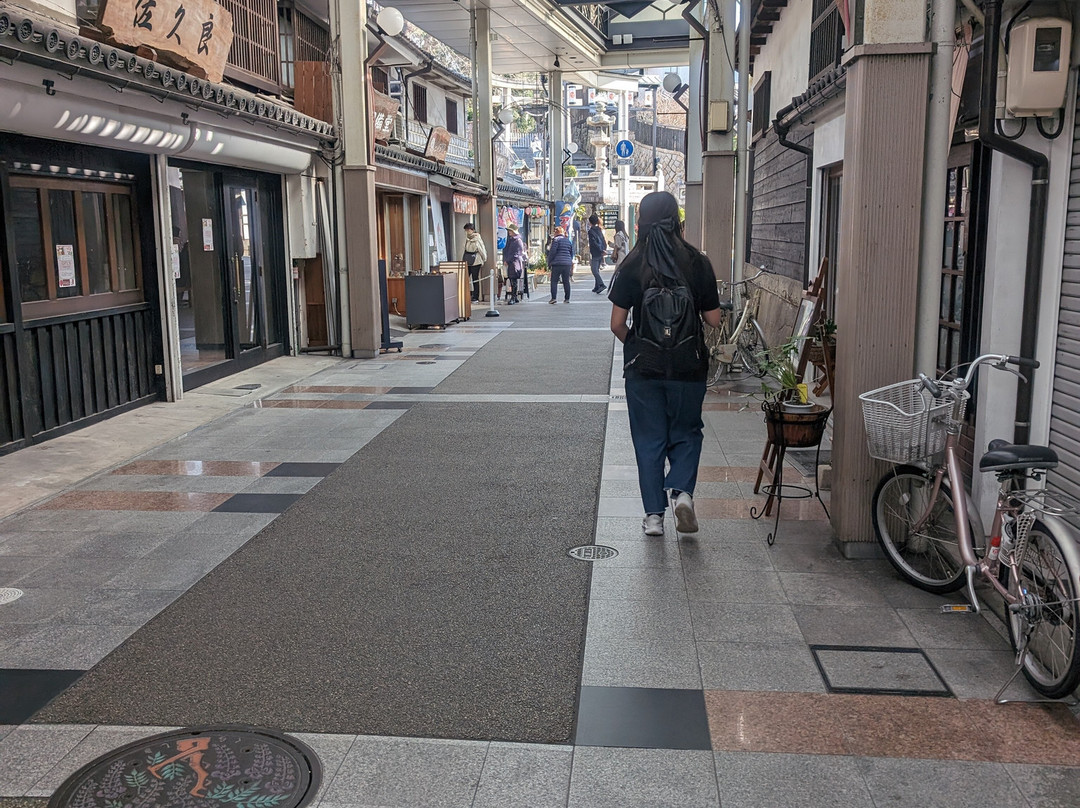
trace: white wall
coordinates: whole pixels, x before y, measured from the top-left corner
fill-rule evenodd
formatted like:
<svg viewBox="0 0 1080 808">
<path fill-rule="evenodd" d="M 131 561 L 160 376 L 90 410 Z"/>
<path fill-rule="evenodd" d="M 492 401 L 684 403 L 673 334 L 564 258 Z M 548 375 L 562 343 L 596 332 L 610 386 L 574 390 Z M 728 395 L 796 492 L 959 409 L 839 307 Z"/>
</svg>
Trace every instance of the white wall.
<svg viewBox="0 0 1080 808">
<path fill-rule="evenodd" d="M 813 0 L 793 0 L 782 12 L 760 53 L 754 59 L 754 84 L 766 72 L 772 72 L 770 94 L 772 110 L 770 114 L 774 117 L 776 111 L 788 105 L 792 99 L 805 91 L 808 83 L 810 26 L 812 22 Z"/>
<path fill-rule="evenodd" d="M 924 41 L 926 34 L 927 0 L 865 0 L 864 11 L 864 26 L 863 31 L 865 44 L 907 43 Z"/>
<path fill-rule="evenodd" d="M 815 277 L 822 258 L 821 254 L 820 233 L 821 227 L 824 175 L 829 167 L 844 161 L 845 117 L 840 106 L 836 114 L 814 127 L 813 153 L 814 172 L 812 197 L 809 254 L 811 279 Z"/>
<path fill-rule="evenodd" d="M 409 79 L 408 97 L 410 106 L 409 119 L 416 120 L 415 116 L 412 110 L 412 85 L 419 84 L 427 88 L 427 116 L 426 125 L 447 127 L 446 112 L 446 98 L 457 101 L 457 134 L 463 137 L 467 136 L 465 117 L 465 106 L 466 100 L 463 94 L 455 92 L 449 92 L 442 88 L 424 81 L 419 78 Z"/>
<path fill-rule="evenodd" d="M 1031 167 L 999 154 L 994 154 L 989 214 L 981 351 L 1018 354 L 1028 234 L 1031 179 Z M 1040 295 L 1039 326 L 1036 357 L 1042 365 L 1037 372 L 1030 439 L 1034 444 L 1048 441 L 1066 213 L 1068 188 L 1072 157 L 1072 127 L 1067 125 L 1061 136 L 1051 142 L 1035 132 L 1031 122 L 1020 144 L 1049 154 L 1048 207 Z M 983 373 L 980 382 L 980 407 L 976 437 L 976 455 L 983 451 L 991 438 L 1012 439 L 1017 381 L 1006 373 Z M 995 480 L 979 474 L 972 484 L 985 515 L 992 511 L 996 488 Z M 1066 121 L 1075 118 L 1076 72 L 1070 78 Z"/>
</svg>

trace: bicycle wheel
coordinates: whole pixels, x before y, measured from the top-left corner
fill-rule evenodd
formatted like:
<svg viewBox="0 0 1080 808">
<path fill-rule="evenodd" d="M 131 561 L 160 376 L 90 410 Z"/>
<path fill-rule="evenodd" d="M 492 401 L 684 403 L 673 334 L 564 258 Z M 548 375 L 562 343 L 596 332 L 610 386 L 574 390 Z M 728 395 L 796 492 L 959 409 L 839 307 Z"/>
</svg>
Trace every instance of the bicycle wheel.
<svg viewBox="0 0 1080 808">
<path fill-rule="evenodd" d="M 942 594 L 958 590 L 965 582 L 964 566 L 959 550 L 951 492 L 944 481 L 926 519 L 917 530 L 916 523 L 927 511 L 934 481 L 922 470 L 913 466 L 901 466 L 882 478 L 874 494 L 872 507 L 873 523 L 877 537 L 889 561 L 908 582 L 929 592 Z"/>
<path fill-rule="evenodd" d="M 708 373 L 707 377 L 709 385 L 716 383 L 722 373 L 726 372 L 730 366 L 722 360 L 722 354 L 721 347 L 728 341 L 728 330 L 726 322 L 722 319 L 720 327 L 714 328 L 704 323 L 705 341 L 709 359 Z"/>
<path fill-rule="evenodd" d="M 736 341 L 738 358 L 745 370 L 755 376 L 760 377 L 764 376 L 766 369 L 764 361 L 764 353 L 768 350 L 759 325 L 754 319 L 750 319 L 740 333 Z"/>
<path fill-rule="evenodd" d="M 1026 640 L 1027 653 L 1024 660 L 1024 674 L 1033 687 L 1046 697 L 1053 699 L 1062 698 L 1072 693 L 1080 683 L 1080 635 L 1077 624 L 1078 571 L 1071 566 L 1070 557 L 1062 549 L 1063 541 L 1072 541 L 1071 537 L 1058 537 L 1038 518 L 1031 527 L 1027 544 L 1014 570 L 1010 572 L 1010 592 L 1021 598 L 1019 605 L 1009 610 L 1009 630 L 1014 649 Z"/>
</svg>

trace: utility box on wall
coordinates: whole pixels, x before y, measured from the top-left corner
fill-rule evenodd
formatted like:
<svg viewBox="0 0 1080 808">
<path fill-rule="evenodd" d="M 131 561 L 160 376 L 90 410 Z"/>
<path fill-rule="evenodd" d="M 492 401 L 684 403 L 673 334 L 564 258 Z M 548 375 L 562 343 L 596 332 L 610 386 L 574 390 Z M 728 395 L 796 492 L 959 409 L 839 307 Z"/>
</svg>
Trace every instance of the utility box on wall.
<svg viewBox="0 0 1080 808">
<path fill-rule="evenodd" d="M 1018 23 L 1012 28 L 1009 45 L 1005 108 L 1008 114 L 1015 117 L 1041 117 L 1054 115 L 1064 106 L 1069 74 L 1072 37 L 1071 22 L 1056 18 L 1029 18 Z"/>
</svg>

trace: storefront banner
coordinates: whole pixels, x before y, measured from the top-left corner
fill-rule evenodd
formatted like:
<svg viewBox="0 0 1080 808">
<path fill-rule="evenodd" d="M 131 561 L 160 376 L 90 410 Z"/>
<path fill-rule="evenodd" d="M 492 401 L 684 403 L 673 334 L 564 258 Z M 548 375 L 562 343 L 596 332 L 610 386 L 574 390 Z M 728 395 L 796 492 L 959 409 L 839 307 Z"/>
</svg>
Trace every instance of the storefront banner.
<svg viewBox="0 0 1080 808">
<path fill-rule="evenodd" d="M 523 225 L 523 210 L 508 206 L 498 208 L 497 215 L 497 248 L 501 250 L 506 246 L 507 233 L 506 226 L 512 223 L 517 226 L 520 230 Z"/>
<path fill-rule="evenodd" d="M 476 215 L 478 212 L 478 203 L 476 198 L 462 194 L 453 193 L 453 208 L 454 212 L 459 214 Z"/>
<path fill-rule="evenodd" d="M 448 260 L 445 224 L 443 218 L 441 202 L 434 188 L 429 190 L 429 198 L 434 238 L 437 260 L 440 263 Z"/>
<path fill-rule="evenodd" d="M 157 50 L 160 60 L 209 79 L 213 82 L 221 82 L 233 39 L 233 20 L 230 12 L 212 0 L 104 0 L 99 19 L 99 26 L 117 43 L 134 46 L 144 45 Z"/>
<path fill-rule="evenodd" d="M 451 139 L 451 135 L 449 131 L 442 127 L 436 126 L 431 129 L 425 149 L 424 156 L 429 159 L 439 162 L 445 162 L 447 155 Z"/>
<path fill-rule="evenodd" d="M 572 238 L 573 234 L 571 228 L 574 215 L 574 206 L 564 201 L 557 201 L 555 206 L 556 210 L 556 224 L 564 229 L 564 232 Z"/>
<path fill-rule="evenodd" d="M 393 134 L 395 120 L 400 107 L 399 101 L 372 88 L 371 93 L 372 98 L 373 134 L 374 139 L 380 141 L 388 141 Z"/>
<path fill-rule="evenodd" d="M 76 286 L 76 272 L 73 249 L 73 245 L 63 245 L 59 244 L 55 247 L 57 259 L 58 286 L 61 288 L 70 288 Z"/>
</svg>

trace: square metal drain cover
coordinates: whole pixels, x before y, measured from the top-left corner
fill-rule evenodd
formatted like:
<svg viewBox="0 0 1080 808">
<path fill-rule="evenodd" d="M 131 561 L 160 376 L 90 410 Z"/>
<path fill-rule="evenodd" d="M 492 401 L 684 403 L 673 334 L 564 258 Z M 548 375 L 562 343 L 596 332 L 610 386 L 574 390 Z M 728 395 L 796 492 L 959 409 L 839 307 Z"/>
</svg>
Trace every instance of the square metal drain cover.
<svg viewBox="0 0 1080 808">
<path fill-rule="evenodd" d="M 863 646 L 811 645 L 810 649 L 828 691 L 832 693 L 953 697 L 951 691 L 922 649 Z"/>
</svg>

